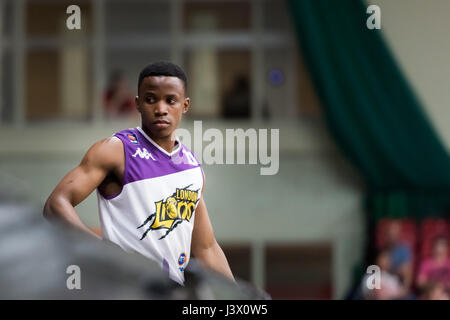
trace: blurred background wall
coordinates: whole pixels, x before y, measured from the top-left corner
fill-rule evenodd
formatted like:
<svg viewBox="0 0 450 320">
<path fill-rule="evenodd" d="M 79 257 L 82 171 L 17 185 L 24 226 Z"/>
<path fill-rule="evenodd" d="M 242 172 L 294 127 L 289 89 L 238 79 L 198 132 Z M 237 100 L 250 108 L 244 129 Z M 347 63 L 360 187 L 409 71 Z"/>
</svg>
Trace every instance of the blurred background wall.
<svg viewBox="0 0 450 320">
<path fill-rule="evenodd" d="M 84 153 L 93 143 L 122 129 L 139 125 L 138 118 L 132 112 L 115 116 L 103 104 L 111 75 L 119 70 L 131 96 L 136 94 L 138 72 L 147 64 L 162 59 L 175 61 L 187 70 L 193 107 L 180 126 L 193 131 L 193 120 L 203 120 L 203 128 L 280 128 L 280 169 L 276 176 L 260 176 L 258 165 L 204 165 L 207 181 L 205 199 L 217 238 L 225 250 L 235 274 L 267 290 L 276 298 L 343 298 L 352 283 L 355 268 L 363 261 L 366 238 L 362 197 L 365 187 L 363 180 L 337 149 L 325 126 L 320 105 L 294 34 L 292 22 L 285 2 L 280 0 L 216 1 L 181 0 L 163 1 L 76 1 L 82 12 L 82 30 L 68 31 L 65 27 L 67 6 L 76 2 L 41 0 L 2 0 L 0 10 L 1 50 L 0 111 L 0 183 L 42 205 L 59 180 L 80 161 Z M 374 1 L 382 9 L 382 29 L 392 50 L 424 105 L 445 145 L 450 149 L 449 109 L 446 104 L 450 98 L 446 44 L 441 41 L 450 30 L 450 23 L 444 14 L 450 9 L 449 1 L 433 0 L 433 6 L 424 6 L 420 0 Z M 91 227 L 99 227 L 95 192 L 76 209 L 84 222 Z"/>
</svg>

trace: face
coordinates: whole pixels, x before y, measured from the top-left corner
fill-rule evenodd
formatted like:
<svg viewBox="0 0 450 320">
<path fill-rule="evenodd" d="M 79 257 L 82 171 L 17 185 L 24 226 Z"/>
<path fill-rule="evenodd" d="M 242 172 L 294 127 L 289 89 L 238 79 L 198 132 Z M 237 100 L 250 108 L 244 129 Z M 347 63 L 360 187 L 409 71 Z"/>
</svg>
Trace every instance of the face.
<svg viewBox="0 0 450 320">
<path fill-rule="evenodd" d="M 383 253 L 380 253 L 377 259 L 377 265 L 379 266 L 381 270 L 388 270 L 390 267 L 390 260 L 389 255 L 385 252 L 381 252 Z"/>
<path fill-rule="evenodd" d="M 184 86 L 183 81 L 177 77 L 161 76 L 151 76 L 143 79 L 139 88 L 138 96 L 136 98 L 136 105 L 142 119 L 142 125 L 148 132 L 151 138 L 157 140 L 171 138 L 174 131 L 178 126 L 183 113 L 188 111 L 190 102 L 189 98 L 185 97 Z"/>
<path fill-rule="evenodd" d="M 448 300 L 449 297 L 448 296 L 445 290 L 445 287 L 441 284 L 437 284 L 431 291 L 430 296 L 430 300 Z"/>
<path fill-rule="evenodd" d="M 433 253 L 434 257 L 439 258 L 446 258 L 448 253 L 448 245 L 447 241 L 443 239 L 440 239 L 436 241 L 433 248 Z"/>
<path fill-rule="evenodd" d="M 388 244 L 394 244 L 398 242 L 400 238 L 401 232 L 401 228 L 400 224 L 394 221 L 389 226 L 387 230 L 387 240 Z"/>
</svg>

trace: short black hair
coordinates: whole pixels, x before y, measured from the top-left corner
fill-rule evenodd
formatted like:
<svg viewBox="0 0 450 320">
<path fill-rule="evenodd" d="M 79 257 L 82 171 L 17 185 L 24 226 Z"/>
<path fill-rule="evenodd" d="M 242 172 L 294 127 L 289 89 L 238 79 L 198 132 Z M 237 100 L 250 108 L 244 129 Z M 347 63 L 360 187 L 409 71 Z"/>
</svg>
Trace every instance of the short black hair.
<svg viewBox="0 0 450 320">
<path fill-rule="evenodd" d="M 176 77 L 183 81 L 185 91 L 187 88 L 187 78 L 185 72 L 177 65 L 171 62 L 165 61 L 157 61 L 147 66 L 140 72 L 138 80 L 138 93 L 141 84 L 144 78 L 151 76 L 169 76 Z"/>
</svg>

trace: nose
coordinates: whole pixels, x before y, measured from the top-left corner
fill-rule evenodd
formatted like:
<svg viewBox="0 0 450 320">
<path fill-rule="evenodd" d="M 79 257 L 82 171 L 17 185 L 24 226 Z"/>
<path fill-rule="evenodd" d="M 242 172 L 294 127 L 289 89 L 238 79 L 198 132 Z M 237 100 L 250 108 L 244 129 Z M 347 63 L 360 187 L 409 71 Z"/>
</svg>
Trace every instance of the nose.
<svg viewBox="0 0 450 320">
<path fill-rule="evenodd" d="M 168 105 L 164 102 L 166 101 L 159 101 L 156 105 L 155 103 L 155 107 L 154 111 L 156 116 L 163 116 L 168 114 Z"/>
</svg>

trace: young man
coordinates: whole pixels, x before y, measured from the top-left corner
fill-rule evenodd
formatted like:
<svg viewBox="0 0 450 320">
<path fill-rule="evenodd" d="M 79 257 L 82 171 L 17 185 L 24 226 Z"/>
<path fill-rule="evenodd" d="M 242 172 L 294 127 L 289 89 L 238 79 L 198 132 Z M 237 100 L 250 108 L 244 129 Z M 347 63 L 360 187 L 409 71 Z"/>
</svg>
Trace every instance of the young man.
<svg viewBox="0 0 450 320">
<path fill-rule="evenodd" d="M 205 183 L 203 171 L 197 159 L 190 150 L 180 143 L 174 133 L 180 122 L 182 115 L 188 111 L 191 102 L 185 95 L 187 81 L 184 72 L 177 66 L 168 62 L 158 62 L 148 66 L 140 72 L 138 84 L 138 95 L 135 99 L 138 112 L 140 113 L 142 126 L 135 128 L 121 131 L 94 144 L 85 155 L 80 164 L 66 175 L 56 187 L 46 202 L 44 209 L 44 216 L 61 220 L 92 235 L 96 236 L 79 218 L 74 207 L 84 200 L 93 190 L 97 189 L 102 236 L 128 251 L 136 251 L 151 259 L 156 260 L 172 279 L 181 284 L 185 281 L 183 272 L 189 260 L 191 252 L 206 266 L 213 269 L 234 280 L 225 256 L 215 239 L 203 196 Z"/>
</svg>

